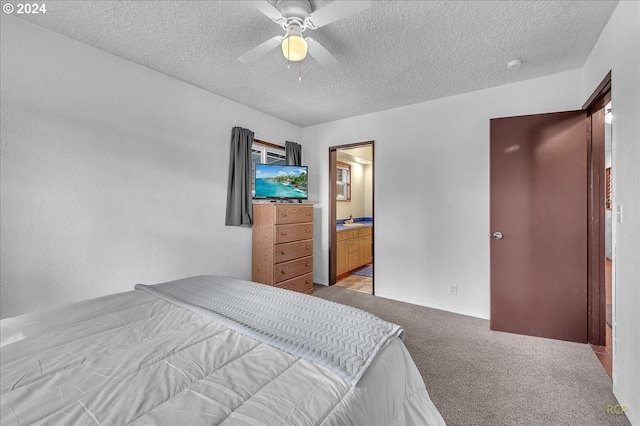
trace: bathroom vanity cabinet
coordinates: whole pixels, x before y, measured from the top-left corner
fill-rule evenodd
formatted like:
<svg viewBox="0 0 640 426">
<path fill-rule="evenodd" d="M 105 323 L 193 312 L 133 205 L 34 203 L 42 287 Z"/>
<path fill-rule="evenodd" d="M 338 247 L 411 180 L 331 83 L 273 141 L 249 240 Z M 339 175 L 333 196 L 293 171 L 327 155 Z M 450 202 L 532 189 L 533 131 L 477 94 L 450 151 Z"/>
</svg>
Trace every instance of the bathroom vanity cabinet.
<svg viewBox="0 0 640 426">
<path fill-rule="evenodd" d="M 343 275 L 369 263 L 372 261 L 372 226 L 362 226 L 354 229 L 345 229 L 337 231 L 337 256 L 336 275 L 339 276 Z"/>
</svg>

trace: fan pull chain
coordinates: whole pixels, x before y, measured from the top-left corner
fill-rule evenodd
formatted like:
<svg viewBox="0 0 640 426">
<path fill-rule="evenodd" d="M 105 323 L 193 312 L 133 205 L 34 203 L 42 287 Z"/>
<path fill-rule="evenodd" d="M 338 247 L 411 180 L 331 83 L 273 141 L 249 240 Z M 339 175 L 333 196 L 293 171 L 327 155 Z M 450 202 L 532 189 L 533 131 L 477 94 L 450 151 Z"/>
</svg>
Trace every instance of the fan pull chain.
<svg viewBox="0 0 640 426">
<path fill-rule="evenodd" d="M 301 76 L 301 65 L 302 61 L 301 61 L 299 62 L 298 63 L 298 71 L 299 77 L 298 75 L 298 80 L 300 83 L 302 79 Z"/>
<path fill-rule="evenodd" d="M 287 44 L 287 52 L 288 50 L 287 58 L 288 64 L 287 63 L 287 68 L 289 71 L 291 62 L 290 59 L 291 55 L 290 54 L 290 39 L 289 42 Z M 288 29 L 288 33 L 287 37 L 288 39 L 291 35 L 292 33 L 292 29 L 291 25 Z"/>
</svg>

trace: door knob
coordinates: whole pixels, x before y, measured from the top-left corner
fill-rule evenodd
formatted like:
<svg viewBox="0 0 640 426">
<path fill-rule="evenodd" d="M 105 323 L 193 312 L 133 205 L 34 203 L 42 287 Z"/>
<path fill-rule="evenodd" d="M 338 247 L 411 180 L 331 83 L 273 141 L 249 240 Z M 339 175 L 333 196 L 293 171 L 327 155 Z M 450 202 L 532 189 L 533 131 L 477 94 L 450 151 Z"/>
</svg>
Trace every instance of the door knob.
<svg viewBox="0 0 640 426">
<path fill-rule="evenodd" d="M 503 234 L 500 232 L 494 232 L 492 235 L 492 236 L 495 240 L 499 240 L 503 239 Z"/>
</svg>

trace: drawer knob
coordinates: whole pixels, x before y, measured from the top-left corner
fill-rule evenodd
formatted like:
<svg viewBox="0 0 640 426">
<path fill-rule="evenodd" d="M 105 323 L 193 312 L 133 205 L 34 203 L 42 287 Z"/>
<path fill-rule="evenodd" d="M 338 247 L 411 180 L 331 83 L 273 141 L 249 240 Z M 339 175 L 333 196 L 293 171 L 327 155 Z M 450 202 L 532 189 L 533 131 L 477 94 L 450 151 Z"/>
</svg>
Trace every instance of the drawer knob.
<svg viewBox="0 0 640 426">
<path fill-rule="evenodd" d="M 286 213 L 282 212 L 284 213 L 281 213 L 281 216 L 284 217 L 286 216 Z"/>
<path fill-rule="evenodd" d="M 310 229 L 306 229 L 306 232 L 309 233 L 310 231 Z"/>
<path fill-rule="evenodd" d="M 305 265 L 306 265 L 307 267 L 311 265 L 307 262 Z"/>
<path fill-rule="evenodd" d="M 310 282 L 308 278 L 305 282 L 308 284 Z"/>
<path fill-rule="evenodd" d="M 280 253 L 281 255 L 285 255 L 285 251 L 281 251 Z"/>
<path fill-rule="evenodd" d="M 310 216 L 310 213 L 308 212 L 307 211 L 306 216 Z"/>
<path fill-rule="evenodd" d="M 281 235 L 284 236 L 286 235 L 286 232 L 281 232 Z"/>
<path fill-rule="evenodd" d="M 281 270 L 281 274 L 285 274 L 285 271 L 283 270 Z"/>
</svg>

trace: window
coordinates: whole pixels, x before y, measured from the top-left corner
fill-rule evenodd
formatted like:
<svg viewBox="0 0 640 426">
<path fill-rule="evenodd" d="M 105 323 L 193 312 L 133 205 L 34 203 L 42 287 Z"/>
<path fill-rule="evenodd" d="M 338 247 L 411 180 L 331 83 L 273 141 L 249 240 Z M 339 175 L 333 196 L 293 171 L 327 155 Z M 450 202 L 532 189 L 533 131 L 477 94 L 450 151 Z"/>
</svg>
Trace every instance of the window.
<svg viewBox="0 0 640 426">
<path fill-rule="evenodd" d="M 255 164 L 258 163 L 267 164 L 286 165 L 286 156 L 284 147 L 274 144 L 258 140 L 254 140 L 252 147 L 252 168 L 251 175 L 252 195 L 255 195 Z"/>
<path fill-rule="evenodd" d="M 350 182 L 351 166 L 347 163 L 337 162 L 336 165 L 337 174 L 336 191 L 337 197 L 335 198 L 339 201 L 350 201 Z"/>
</svg>

